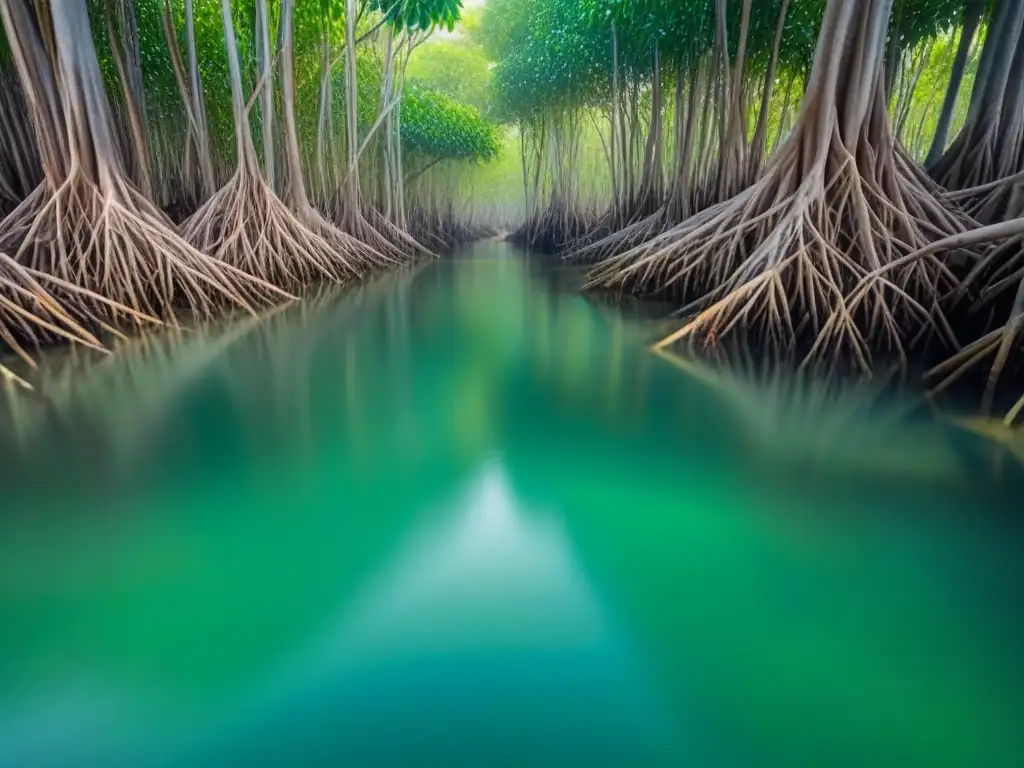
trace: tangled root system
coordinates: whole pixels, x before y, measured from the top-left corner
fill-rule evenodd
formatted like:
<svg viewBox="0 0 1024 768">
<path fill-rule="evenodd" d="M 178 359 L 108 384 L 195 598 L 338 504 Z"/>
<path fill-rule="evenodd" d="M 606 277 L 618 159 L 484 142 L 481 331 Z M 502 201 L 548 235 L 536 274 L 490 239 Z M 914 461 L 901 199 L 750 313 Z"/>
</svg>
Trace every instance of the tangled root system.
<svg viewBox="0 0 1024 768">
<path fill-rule="evenodd" d="M 944 208 L 901 152 L 892 153 L 892 162 L 878 174 L 865 173 L 837 139 L 815 171 L 796 184 L 794 162 L 782 156 L 756 185 L 727 202 L 714 207 L 638 247 L 604 261 L 593 271 L 591 287 L 625 287 L 642 292 L 676 286 L 683 294 L 703 296 L 691 307 L 700 310 L 677 332 L 663 341 L 664 345 L 701 332 L 710 340 L 739 327 L 748 329 L 779 353 L 791 352 L 799 340 L 810 340 L 812 354 L 851 352 L 859 367 L 869 372 L 872 350 L 882 346 L 905 360 L 905 342 L 936 330 L 951 338 L 952 334 L 939 308 L 940 298 L 958 285 L 947 267 L 937 257 L 908 258 L 938 235 L 964 232 L 965 224 L 952 209 Z M 791 143 L 790 153 L 799 151 L 800 143 Z"/>
<path fill-rule="evenodd" d="M 84 312 L 114 322 L 149 320 L 159 317 L 173 319 L 176 308 L 184 307 L 207 317 L 227 302 L 252 311 L 256 304 L 286 295 L 269 284 L 201 253 L 178 236 L 163 213 L 128 184 L 115 178 L 107 180 L 107 192 L 74 167 L 66 180 L 54 192 L 44 182 L 0 226 L 0 246 L 23 264 L 80 290 L 69 297 Z"/>
<path fill-rule="evenodd" d="M 0 340 L 32 369 L 36 365 L 28 348 L 37 348 L 47 342 L 64 341 L 76 343 L 96 349 L 102 349 L 101 342 L 88 327 L 98 325 L 97 319 L 82 312 L 66 309 L 68 305 L 75 307 L 77 301 L 83 300 L 91 304 L 99 303 L 124 312 L 131 312 L 127 307 L 117 307 L 113 302 L 58 279 L 23 266 L 5 254 L 0 253 Z M 25 382 L 4 366 L 0 365 L 0 373 L 6 379 L 15 381 L 25 386 Z"/>
<path fill-rule="evenodd" d="M 359 251 L 348 237 L 331 236 L 331 242 L 302 222 L 277 196 L 265 181 L 243 163 L 228 182 L 182 225 L 181 234 L 191 246 L 234 268 L 254 275 L 264 282 L 292 289 L 320 280 L 344 281 L 362 276 L 364 268 Z"/>
</svg>

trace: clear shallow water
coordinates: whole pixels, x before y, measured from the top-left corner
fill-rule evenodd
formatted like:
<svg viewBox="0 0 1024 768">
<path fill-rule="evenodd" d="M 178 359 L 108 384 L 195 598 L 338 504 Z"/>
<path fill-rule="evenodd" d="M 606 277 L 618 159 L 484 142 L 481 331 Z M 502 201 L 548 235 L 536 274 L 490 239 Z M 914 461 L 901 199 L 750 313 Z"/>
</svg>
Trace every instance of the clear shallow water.
<svg viewBox="0 0 1024 768">
<path fill-rule="evenodd" d="M 999 481 L 988 476 L 989 457 L 974 439 L 920 415 L 904 400 L 854 393 L 828 398 L 812 387 L 756 385 L 648 354 L 651 325 L 562 290 L 505 245 L 488 243 L 341 295 L 285 308 L 267 318 L 134 343 L 107 359 L 55 354 L 46 364 L 37 396 L 9 393 L 0 404 L 0 766 L 358 765 L 1019 765 L 1024 754 L 1024 577 L 1018 477 L 1006 466 Z"/>
</svg>

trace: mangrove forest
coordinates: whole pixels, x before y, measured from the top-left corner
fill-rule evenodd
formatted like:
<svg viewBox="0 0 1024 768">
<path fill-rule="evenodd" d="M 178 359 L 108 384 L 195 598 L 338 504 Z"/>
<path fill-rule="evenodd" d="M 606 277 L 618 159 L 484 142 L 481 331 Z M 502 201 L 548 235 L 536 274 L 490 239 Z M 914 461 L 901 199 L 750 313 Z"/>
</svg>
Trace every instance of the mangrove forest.
<svg viewBox="0 0 1024 768">
<path fill-rule="evenodd" d="M 1024 762 L 1024 0 L 0 0 L 0 768 L 295 766 L 1006 766 Z"/>
</svg>

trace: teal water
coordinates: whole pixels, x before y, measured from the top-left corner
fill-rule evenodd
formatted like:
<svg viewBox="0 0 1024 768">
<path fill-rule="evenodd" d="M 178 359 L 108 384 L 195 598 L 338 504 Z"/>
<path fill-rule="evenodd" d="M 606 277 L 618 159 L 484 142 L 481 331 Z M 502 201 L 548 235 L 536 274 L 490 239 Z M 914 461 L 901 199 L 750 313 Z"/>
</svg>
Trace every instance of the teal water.
<svg viewBox="0 0 1024 768">
<path fill-rule="evenodd" d="M 984 444 L 922 412 L 913 401 L 857 389 L 833 393 L 784 381 L 762 384 L 646 351 L 659 327 L 628 312 L 593 304 L 504 244 L 486 243 L 347 292 L 304 301 L 261 318 L 131 342 L 107 358 L 56 352 L 45 363 L 35 395 L 8 391 L 0 409 L 0 766 L 637 765 L 738 766 L 1014 766 L 1024 762 L 1024 582 L 1019 476 L 1008 463 L 997 472 Z"/>
</svg>

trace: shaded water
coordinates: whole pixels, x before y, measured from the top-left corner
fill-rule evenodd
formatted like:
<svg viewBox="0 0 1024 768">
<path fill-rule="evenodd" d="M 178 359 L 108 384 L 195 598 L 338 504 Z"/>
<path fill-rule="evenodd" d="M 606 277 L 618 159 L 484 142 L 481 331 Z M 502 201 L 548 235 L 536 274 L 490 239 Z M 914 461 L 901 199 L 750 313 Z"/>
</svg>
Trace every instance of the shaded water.
<svg viewBox="0 0 1024 768">
<path fill-rule="evenodd" d="M 8 392 L 0 410 L 0 765 L 694 765 L 1019 765 L 1024 754 L 1024 560 L 1012 468 L 995 480 L 981 444 L 894 397 L 852 392 L 837 397 L 782 382 L 764 387 L 646 352 L 651 325 L 559 289 L 504 244 L 486 243 L 336 297 L 306 301 L 262 319 L 132 343 L 106 360 L 57 353 L 47 363 L 37 397 Z"/>
</svg>

